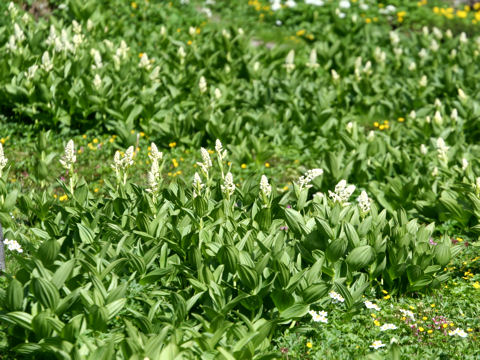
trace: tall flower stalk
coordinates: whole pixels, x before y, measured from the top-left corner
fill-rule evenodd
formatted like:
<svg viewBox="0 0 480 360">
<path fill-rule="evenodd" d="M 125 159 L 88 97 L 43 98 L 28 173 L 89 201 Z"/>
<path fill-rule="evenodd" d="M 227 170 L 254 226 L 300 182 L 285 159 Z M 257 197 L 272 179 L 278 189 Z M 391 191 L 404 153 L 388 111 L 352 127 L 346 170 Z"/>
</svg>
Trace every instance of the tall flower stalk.
<svg viewBox="0 0 480 360">
<path fill-rule="evenodd" d="M 117 150 L 114 156 L 114 163 L 110 166 L 114 169 L 116 176 L 118 184 L 123 183 L 121 184 L 126 185 L 127 180 L 128 176 L 128 170 L 134 163 L 133 159 L 135 154 L 134 151 L 134 147 L 130 146 L 125 152 L 122 157 L 121 152 Z"/>
<path fill-rule="evenodd" d="M 74 166 L 76 159 L 75 146 L 73 140 L 69 140 L 66 146 L 65 145 L 64 156 L 60 160 L 61 165 L 67 170 L 69 177 L 69 191 L 73 194 L 76 181 L 76 175 L 74 171 Z"/>
</svg>

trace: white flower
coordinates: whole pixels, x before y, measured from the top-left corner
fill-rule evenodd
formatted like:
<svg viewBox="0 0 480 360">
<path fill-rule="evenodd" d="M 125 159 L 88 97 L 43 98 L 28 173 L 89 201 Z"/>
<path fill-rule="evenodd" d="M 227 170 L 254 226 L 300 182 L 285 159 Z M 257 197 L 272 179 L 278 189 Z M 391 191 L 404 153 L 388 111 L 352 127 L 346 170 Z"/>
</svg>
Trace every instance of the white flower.
<svg viewBox="0 0 480 360">
<path fill-rule="evenodd" d="M 462 32 L 460 35 L 459 39 L 460 43 L 467 43 L 468 41 L 468 40 L 467 36 L 465 32 Z"/>
<path fill-rule="evenodd" d="M 194 175 L 193 186 L 194 190 L 193 191 L 193 196 L 194 198 L 201 195 L 203 187 L 205 186 L 202 182 L 200 177 L 198 173 L 196 171 Z"/>
<path fill-rule="evenodd" d="M 351 6 L 350 1 L 346 0 L 341 0 L 339 3 L 339 7 L 343 9 L 349 9 Z"/>
<path fill-rule="evenodd" d="M 25 36 L 23 31 L 17 23 L 15 23 L 14 26 L 14 31 L 15 39 L 20 43 L 25 40 Z"/>
<path fill-rule="evenodd" d="M 103 67 L 103 64 L 101 55 L 99 51 L 93 48 L 92 48 L 90 52 L 91 55 L 94 61 L 94 64 L 92 65 L 92 69 L 99 69 Z"/>
<path fill-rule="evenodd" d="M 376 47 L 374 52 L 374 56 L 375 60 L 379 63 L 384 63 L 386 59 L 386 53 L 379 48 L 381 47 Z"/>
<path fill-rule="evenodd" d="M 336 82 L 340 79 L 340 77 L 338 73 L 333 69 L 331 69 L 331 73 L 333 81 Z"/>
<path fill-rule="evenodd" d="M 367 140 L 370 142 L 374 140 L 375 136 L 375 132 L 373 130 L 369 131 L 369 132 L 367 136 Z"/>
<path fill-rule="evenodd" d="M 125 153 L 122 158 L 121 155 L 119 151 L 117 150 L 114 156 L 114 161 L 112 165 L 111 166 L 115 171 L 117 175 L 118 177 L 122 171 L 124 176 L 123 182 L 125 185 L 126 181 L 127 169 L 134 164 L 134 160 L 133 159 L 135 154 L 133 145 L 132 147 L 131 145 L 125 152 Z"/>
<path fill-rule="evenodd" d="M 408 71 L 415 71 L 417 67 L 415 62 L 411 62 L 409 65 L 408 69 L 410 70 Z"/>
<path fill-rule="evenodd" d="M 434 167 L 433 171 L 432 171 L 431 175 L 434 177 L 438 176 L 439 170 L 438 172 L 438 167 Z"/>
<path fill-rule="evenodd" d="M 413 313 L 409 310 L 399 309 L 399 310 L 404 316 L 408 317 L 413 321 L 415 321 L 415 318 Z"/>
<path fill-rule="evenodd" d="M 154 193 L 154 194 L 158 192 L 159 188 L 160 171 L 158 161 L 155 157 L 152 162 L 151 168 L 148 174 L 147 173 L 147 177 L 149 188 L 146 190 L 149 192 Z"/>
<path fill-rule="evenodd" d="M 3 169 L 5 168 L 8 161 L 8 158 L 5 157 L 3 147 L 1 142 L 0 144 L 0 177 L 1 179 Z"/>
<path fill-rule="evenodd" d="M 222 93 L 220 89 L 219 88 L 215 88 L 214 93 L 216 99 L 218 100 L 222 97 Z"/>
<path fill-rule="evenodd" d="M 260 68 L 260 63 L 257 61 L 256 61 L 253 66 L 253 68 L 254 72 L 258 72 L 258 71 Z"/>
<path fill-rule="evenodd" d="M 447 153 L 449 148 L 446 144 L 443 138 L 438 138 L 436 142 L 437 152 L 438 157 L 440 161 L 445 162 L 445 163 L 448 162 L 448 153 Z"/>
<path fill-rule="evenodd" d="M 145 68 L 146 70 L 150 70 L 151 68 L 151 62 L 149 59 L 147 54 L 143 52 L 139 62 L 139 68 Z"/>
<path fill-rule="evenodd" d="M 23 250 L 20 244 L 15 240 L 10 240 L 6 238 L 4 241 L 4 244 L 7 245 L 8 249 L 11 251 L 16 251 L 19 253 L 23 253 Z"/>
<path fill-rule="evenodd" d="M 160 67 L 158 66 L 156 66 L 152 71 L 149 76 L 149 78 L 151 81 L 155 81 L 158 80 L 159 73 L 160 71 Z"/>
<path fill-rule="evenodd" d="M 338 302 L 344 303 L 343 302 L 345 301 L 343 297 L 339 294 L 332 290 L 332 291 L 329 292 L 329 296 L 334 300 Z"/>
<path fill-rule="evenodd" d="M 10 2 L 8 6 L 8 11 L 10 14 L 12 18 L 16 17 L 17 13 L 18 15 L 18 10 L 14 3 L 12 2 Z"/>
<path fill-rule="evenodd" d="M 419 85 L 422 87 L 426 87 L 428 83 L 428 80 L 426 75 L 423 75 L 420 81 L 419 80 Z"/>
<path fill-rule="evenodd" d="M 312 320 L 315 322 L 329 323 L 327 317 L 328 315 L 326 311 L 321 311 L 317 313 L 316 311 L 310 310 L 309 313 L 312 317 Z"/>
<path fill-rule="evenodd" d="M 434 51 L 432 52 L 436 52 L 438 51 L 440 46 L 439 45 L 433 38 L 430 45 L 430 50 Z"/>
<path fill-rule="evenodd" d="M 243 36 L 244 35 L 244 31 L 243 28 L 238 28 L 237 31 L 238 35 Z"/>
<path fill-rule="evenodd" d="M 100 76 L 98 75 L 100 74 L 96 74 L 93 81 L 93 85 L 98 91 L 101 88 L 102 84 L 102 80 Z"/>
<path fill-rule="evenodd" d="M 293 71 L 295 68 L 294 60 L 295 56 L 295 52 L 294 50 L 290 50 L 286 57 L 284 66 L 288 72 Z"/>
<path fill-rule="evenodd" d="M 268 178 L 264 175 L 262 175 L 260 183 L 260 189 L 264 196 L 267 198 L 270 196 L 272 189 L 271 185 L 269 183 Z"/>
<path fill-rule="evenodd" d="M 453 121 L 457 121 L 458 119 L 458 111 L 455 107 L 452 111 L 450 116 Z"/>
<path fill-rule="evenodd" d="M 314 69 L 319 67 L 319 65 L 317 62 L 317 53 L 315 49 L 311 49 L 313 50 L 310 53 L 309 60 L 306 64 L 306 66 L 310 68 L 314 68 Z"/>
<path fill-rule="evenodd" d="M 73 32 L 77 34 L 79 34 L 83 31 L 82 30 L 81 24 L 80 24 L 75 20 L 72 21 Z"/>
<path fill-rule="evenodd" d="M 225 29 L 223 29 L 222 32 L 222 36 L 226 39 L 230 39 L 231 37 L 231 35 L 229 31 Z"/>
<path fill-rule="evenodd" d="M 413 109 L 409 114 L 409 117 L 412 119 L 416 119 L 416 113 Z"/>
<path fill-rule="evenodd" d="M 422 48 L 418 54 L 418 55 L 421 59 L 425 59 L 426 58 L 428 54 L 426 50 L 427 49 Z"/>
<path fill-rule="evenodd" d="M 369 199 L 368 194 L 364 191 L 362 191 L 360 195 L 357 199 L 359 206 L 361 209 L 363 213 L 365 213 L 369 212 L 371 204 L 371 200 Z"/>
<path fill-rule="evenodd" d="M 398 33 L 393 31 L 390 31 L 389 35 L 390 39 L 392 45 L 395 46 L 400 42 L 400 39 Z"/>
<path fill-rule="evenodd" d="M 76 161 L 76 158 L 74 144 L 73 140 L 69 140 L 64 150 L 64 155 L 60 161 L 61 165 L 66 169 L 69 170 Z"/>
<path fill-rule="evenodd" d="M 456 335 L 461 337 L 464 338 L 468 337 L 468 334 L 463 330 L 459 328 L 454 329 L 456 330 L 451 331 L 450 330 L 448 334 L 451 336 L 455 336 Z"/>
<path fill-rule="evenodd" d="M 322 175 L 323 173 L 323 169 L 317 169 L 319 168 L 315 169 L 312 169 L 307 171 L 304 175 L 300 177 L 298 181 L 299 189 L 302 190 L 303 188 L 307 188 L 307 189 L 312 187 L 311 182 L 311 181 L 317 177 Z"/>
<path fill-rule="evenodd" d="M 397 329 L 396 325 L 392 324 L 385 324 L 380 327 L 381 332 L 382 331 L 393 330 Z"/>
<path fill-rule="evenodd" d="M 468 97 L 465 93 L 461 88 L 458 88 L 458 95 L 461 101 L 464 101 L 468 99 Z"/>
<path fill-rule="evenodd" d="M 373 309 L 377 311 L 380 311 L 381 310 L 379 306 L 369 301 L 365 301 L 364 303 L 367 309 Z"/>
<path fill-rule="evenodd" d="M 453 36 L 453 34 L 451 30 L 449 29 L 447 29 L 445 33 L 446 37 L 448 38 L 452 38 Z"/>
<path fill-rule="evenodd" d="M 292 8 L 297 6 L 296 2 L 293 0 L 287 0 L 285 4 L 287 7 Z"/>
<path fill-rule="evenodd" d="M 88 19 L 87 22 L 87 31 L 91 31 L 94 27 L 95 26 L 92 20 L 90 19 Z"/>
<path fill-rule="evenodd" d="M 30 66 L 24 74 L 27 79 L 33 79 L 38 68 L 38 65 L 34 64 L 35 65 Z"/>
<path fill-rule="evenodd" d="M 434 116 L 434 120 L 437 125 L 442 125 L 443 123 L 443 119 L 440 112 L 438 111 L 436 111 Z"/>
<path fill-rule="evenodd" d="M 456 58 L 457 54 L 457 50 L 456 49 L 452 49 L 449 55 L 450 59 L 452 59 L 452 60 Z"/>
<path fill-rule="evenodd" d="M 432 30 L 435 37 L 439 40 L 441 40 L 443 36 L 442 32 L 441 31 L 441 30 L 436 27 L 433 27 Z"/>
<path fill-rule="evenodd" d="M 17 47 L 15 37 L 14 35 L 11 35 L 6 45 L 6 49 L 13 53 L 17 50 Z"/>
<path fill-rule="evenodd" d="M 201 93 L 205 93 L 207 90 L 207 84 L 206 80 L 204 76 L 201 76 L 199 82 L 199 89 Z"/>
<path fill-rule="evenodd" d="M 163 153 L 159 151 L 155 143 L 152 142 L 150 147 L 151 149 L 149 155 L 148 155 L 149 157 L 152 161 L 157 160 L 157 161 L 162 160 L 163 156 Z"/>
<path fill-rule="evenodd" d="M 332 199 L 335 202 L 339 202 L 342 206 L 346 206 L 350 204 L 348 201 L 350 197 L 355 190 L 356 186 L 352 185 L 347 186 L 346 180 L 341 180 L 335 187 L 335 191 L 333 192 L 329 190 L 329 195 Z"/>
<path fill-rule="evenodd" d="M 423 26 L 422 30 L 424 35 L 427 36 L 429 35 L 429 28 L 427 26 Z"/>
<path fill-rule="evenodd" d="M 209 169 L 212 167 L 212 162 L 210 156 L 208 152 L 205 148 L 202 147 L 201 150 L 202 162 L 197 162 L 197 164 L 201 169 L 204 175 L 204 176 L 208 178 Z"/>
<path fill-rule="evenodd" d="M 228 196 L 232 196 L 235 190 L 235 185 L 233 181 L 233 176 L 230 171 L 225 175 L 224 183 L 221 187 L 222 192 Z"/>
<path fill-rule="evenodd" d="M 346 127 L 346 131 L 351 134 L 353 130 L 354 126 L 354 123 L 352 122 L 348 122 L 350 123 L 347 123 Z"/>
<path fill-rule="evenodd" d="M 42 56 L 42 66 L 41 66 L 46 72 L 50 72 L 53 68 L 53 64 L 50 58 L 49 53 L 48 51 L 45 51 Z"/>
<path fill-rule="evenodd" d="M 376 349 L 386 346 L 387 345 L 383 344 L 381 340 L 377 340 L 373 342 L 372 345 L 370 345 L 371 348 Z"/>
<path fill-rule="evenodd" d="M 226 159 L 227 154 L 227 150 L 224 150 L 221 141 L 218 139 L 217 138 L 215 145 L 215 149 L 219 160 L 222 161 Z"/>
<path fill-rule="evenodd" d="M 462 158 L 462 171 L 465 171 L 467 168 L 469 164 L 468 160 L 466 158 Z"/>
<path fill-rule="evenodd" d="M 279 0 L 274 0 L 271 6 L 271 10 L 273 11 L 277 11 L 281 9 L 282 5 L 281 6 L 281 1 Z"/>
<path fill-rule="evenodd" d="M 324 1 L 322 0 L 305 0 L 305 4 L 309 5 L 318 6 L 322 6 L 324 5 Z"/>
<path fill-rule="evenodd" d="M 421 154 L 426 155 L 428 151 L 427 147 L 423 144 L 420 145 L 420 150 Z"/>
</svg>

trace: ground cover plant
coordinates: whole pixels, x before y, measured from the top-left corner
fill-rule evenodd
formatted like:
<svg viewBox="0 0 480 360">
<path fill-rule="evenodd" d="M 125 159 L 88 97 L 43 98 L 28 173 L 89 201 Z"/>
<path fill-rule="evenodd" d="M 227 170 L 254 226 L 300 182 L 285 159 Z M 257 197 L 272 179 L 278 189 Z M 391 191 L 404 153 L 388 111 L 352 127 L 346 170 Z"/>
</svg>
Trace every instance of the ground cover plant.
<svg viewBox="0 0 480 360">
<path fill-rule="evenodd" d="M 5 238 L 7 268 L 0 281 L 0 359 L 132 359 L 409 358 L 478 358 L 480 290 L 478 236 L 480 231 L 479 104 L 480 4 L 453 7 L 447 2 L 304 1 L 238 2 L 76 1 L 45 2 L 48 10 L 40 16 L 37 3 L 0 3 L 0 29 L 0 218 Z"/>
</svg>

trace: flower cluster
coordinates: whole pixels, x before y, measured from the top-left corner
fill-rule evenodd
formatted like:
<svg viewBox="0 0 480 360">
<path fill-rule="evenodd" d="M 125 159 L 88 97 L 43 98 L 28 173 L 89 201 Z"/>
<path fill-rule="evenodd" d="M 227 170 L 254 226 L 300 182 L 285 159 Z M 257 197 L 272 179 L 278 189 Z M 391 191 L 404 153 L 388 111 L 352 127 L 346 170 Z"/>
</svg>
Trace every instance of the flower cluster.
<svg viewBox="0 0 480 360">
<path fill-rule="evenodd" d="M 345 300 L 341 295 L 332 290 L 332 291 L 329 292 L 329 295 L 334 301 L 343 303 Z"/>
<path fill-rule="evenodd" d="M 361 210 L 364 214 L 370 211 L 371 201 L 365 191 L 362 191 L 360 195 L 357 199 L 359 206 Z"/>
<path fill-rule="evenodd" d="M 383 341 L 379 340 L 377 340 L 373 342 L 371 346 L 370 344 L 370 348 L 376 349 L 387 346 L 381 342 Z"/>
<path fill-rule="evenodd" d="M 377 305 L 369 301 L 365 301 L 364 303 L 367 309 L 373 309 L 377 311 L 380 311 L 380 307 Z"/>
<path fill-rule="evenodd" d="M 149 154 L 149 157 L 152 162 L 151 168 L 147 176 L 149 187 L 146 191 L 156 194 L 159 190 L 161 179 L 161 167 L 159 161 L 161 161 L 163 157 L 163 153 L 159 151 L 156 145 L 152 142 L 150 146 L 151 150 Z"/>
<path fill-rule="evenodd" d="M 459 328 L 455 328 L 457 329 L 448 332 L 449 335 L 452 336 L 458 336 L 464 338 L 468 337 L 468 334 L 463 330 Z"/>
<path fill-rule="evenodd" d="M 346 206 L 350 204 L 348 201 L 350 197 L 355 190 L 355 185 L 348 185 L 347 187 L 347 183 L 346 180 L 341 180 L 335 187 L 335 191 L 333 192 L 329 190 L 329 195 L 332 199 L 335 202 L 339 202 L 342 206 Z"/>
<path fill-rule="evenodd" d="M 235 191 L 235 185 L 233 181 L 233 176 L 231 172 L 228 172 L 225 177 L 224 180 L 224 184 L 220 186 L 222 191 L 226 196 L 228 199 Z"/>
<path fill-rule="evenodd" d="M 0 144 L 0 177 L 1 179 L 3 169 L 5 168 L 8 161 L 8 158 L 5 157 L 3 147 L 1 143 Z"/>
<path fill-rule="evenodd" d="M 74 144 L 73 140 L 69 140 L 64 150 L 65 152 L 63 157 L 59 160 L 61 164 L 65 169 L 70 170 L 71 170 L 73 165 L 76 161 L 76 158 Z"/>
<path fill-rule="evenodd" d="M 4 244 L 7 245 L 8 249 L 11 251 L 15 251 L 19 253 L 23 253 L 23 250 L 20 244 L 15 240 L 10 240 L 6 238 L 4 241 Z"/>
<path fill-rule="evenodd" d="M 393 324 L 388 323 L 383 325 L 380 328 L 381 331 L 393 330 L 397 329 L 397 326 Z"/>
<path fill-rule="evenodd" d="M 317 312 L 313 310 L 310 310 L 309 313 L 312 317 L 312 319 L 315 323 L 316 322 L 328 323 L 328 319 L 327 317 L 328 315 L 326 311 L 321 311 Z"/>
<path fill-rule="evenodd" d="M 121 152 L 117 150 L 114 156 L 114 161 L 111 166 L 114 170 L 116 174 L 118 182 L 119 180 L 120 182 L 122 174 L 123 176 L 122 180 L 124 185 L 126 184 L 127 176 L 127 172 L 128 168 L 135 164 L 133 159 L 135 154 L 133 145 L 131 146 L 125 151 L 125 152 L 122 158 Z"/>
<path fill-rule="evenodd" d="M 208 179 L 209 170 L 212 166 L 212 163 L 209 152 L 204 148 L 202 146 L 201 150 L 202 162 L 197 162 L 197 165 L 201 168 L 202 172 L 207 179 Z"/>
<path fill-rule="evenodd" d="M 312 180 L 319 176 L 323 174 L 323 169 L 312 169 L 307 171 L 304 175 L 300 177 L 298 181 L 299 189 L 302 190 L 303 188 L 307 188 L 307 189 L 312 187 L 312 185 L 310 184 Z"/>
</svg>

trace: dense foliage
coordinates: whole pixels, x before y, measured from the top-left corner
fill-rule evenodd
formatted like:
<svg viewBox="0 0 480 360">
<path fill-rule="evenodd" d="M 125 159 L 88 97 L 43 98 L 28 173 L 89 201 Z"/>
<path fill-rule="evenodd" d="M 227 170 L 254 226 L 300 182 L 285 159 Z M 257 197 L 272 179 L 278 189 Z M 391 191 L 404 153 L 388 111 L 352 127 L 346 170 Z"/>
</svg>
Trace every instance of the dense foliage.
<svg viewBox="0 0 480 360">
<path fill-rule="evenodd" d="M 375 326 L 385 332 L 398 328 L 392 322 L 399 320 L 422 342 L 424 333 L 452 340 L 450 351 L 461 338 L 463 350 L 474 356 L 479 354 L 474 345 L 480 329 L 477 318 L 468 332 L 421 305 L 422 325 L 406 307 L 381 311 L 373 302 L 443 291 L 463 251 L 476 254 L 460 236 L 475 241 L 480 231 L 480 181 L 478 136 L 480 36 L 474 36 L 479 7 L 455 9 L 435 3 L 377 4 L 373 1 L 324 1 L 223 4 L 179 4 L 149 1 L 136 2 L 71 0 L 51 2 L 50 16 L 35 18 L 13 4 L 2 4 L 6 16 L 0 22 L 0 81 L 0 221 L 5 229 L 8 267 L 0 296 L 0 317 L 7 356 L 44 359 L 164 359 L 185 358 L 268 359 L 286 355 L 308 357 L 313 343 L 301 346 L 290 343 L 298 337 L 309 338 L 314 333 L 342 353 L 338 330 L 325 327 L 332 312 L 336 323 L 370 324 L 370 308 Z M 391 358 L 416 351 L 406 339 L 385 338 Z M 386 346 L 377 337 L 357 352 L 356 357 Z M 327 347 L 310 355 L 336 357 Z M 474 275 L 464 263 L 464 278 L 472 282 Z M 352 337 L 361 330 L 352 325 L 344 325 Z M 477 304 L 468 313 L 469 322 L 478 312 Z"/>
</svg>

